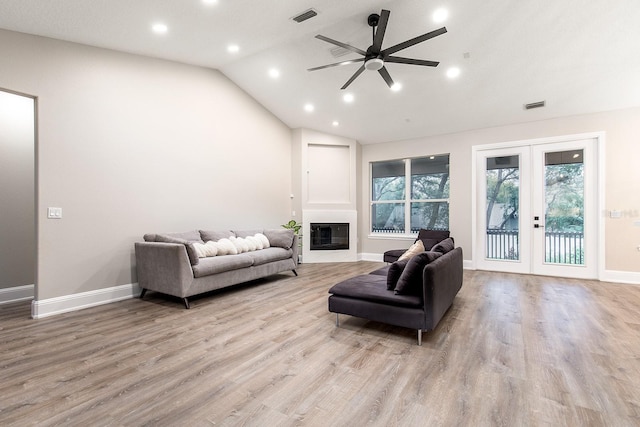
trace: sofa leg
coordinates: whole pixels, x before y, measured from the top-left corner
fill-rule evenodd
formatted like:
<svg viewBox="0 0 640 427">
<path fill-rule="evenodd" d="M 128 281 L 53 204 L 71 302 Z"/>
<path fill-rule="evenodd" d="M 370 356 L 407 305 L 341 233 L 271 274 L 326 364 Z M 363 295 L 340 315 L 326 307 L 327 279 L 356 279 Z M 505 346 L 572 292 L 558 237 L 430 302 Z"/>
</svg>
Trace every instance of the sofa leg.
<svg viewBox="0 0 640 427">
<path fill-rule="evenodd" d="M 188 299 L 186 298 L 187 297 L 183 298 L 184 306 L 185 304 L 186 309 L 190 309 L 190 307 Z"/>
<path fill-rule="evenodd" d="M 293 270 L 292 270 L 295 276 L 296 276 L 297 278 L 298 274 L 294 268 Z"/>
<path fill-rule="evenodd" d="M 336 327 L 339 327 L 339 315 L 340 314 L 336 313 Z"/>
<path fill-rule="evenodd" d="M 147 290 L 146 288 L 142 288 L 141 291 L 139 298 L 142 299 L 145 295 Z"/>
<path fill-rule="evenodd" d="M 421 346 L 422 344 L 422 330 L 420 329 L 417 330 L 418 345 Z"/>
</svg>

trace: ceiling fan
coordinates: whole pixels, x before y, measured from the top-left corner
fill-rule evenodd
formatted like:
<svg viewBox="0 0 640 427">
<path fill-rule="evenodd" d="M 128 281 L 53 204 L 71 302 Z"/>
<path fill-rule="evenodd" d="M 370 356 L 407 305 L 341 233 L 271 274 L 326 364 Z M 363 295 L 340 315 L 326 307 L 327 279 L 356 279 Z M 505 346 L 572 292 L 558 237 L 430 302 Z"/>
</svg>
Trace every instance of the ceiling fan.
<svg viewBox="0 0 640 427">
<path fill-rule="evenodd" d="M 372 27 L 373 39 L 372 45 L 365 51 L 345 43 L 320 35 L 316 35 L 316 38 L 343 48 L 363 56 L 363 58 L 354 59 L 308 69 L 308 71 L 312 71 L 360 62 L 365 62 L 340 89 L 346 89 L 365 69 L 376 71 L 380 74 L 390 88 L 395 85 L 384 63 L 396 63 L 434 67 L 438 66 L 439 62 L 393 56 L 394 53 L 443 34 L 447 32 L 446 28 L 444 27 L 438 29 L 382 50 L 382 44 L 390 14 L 390 10 L 382 10 L 380 15 L 376 14 L 372 14 L 368 16 L 368 25 Z"/>
</svg>

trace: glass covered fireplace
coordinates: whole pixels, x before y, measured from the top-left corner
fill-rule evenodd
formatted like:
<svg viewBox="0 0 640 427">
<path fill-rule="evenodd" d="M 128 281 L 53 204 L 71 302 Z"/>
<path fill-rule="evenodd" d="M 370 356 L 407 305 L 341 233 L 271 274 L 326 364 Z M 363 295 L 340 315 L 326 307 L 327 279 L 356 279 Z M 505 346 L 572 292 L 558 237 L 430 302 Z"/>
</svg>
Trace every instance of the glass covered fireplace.
<svg viewBox="0 0 640 427">
<path fill-rule="evenodd" d="M 349 223 L 310 223 L 310 250 L 349 250 Z"/>
</svg>

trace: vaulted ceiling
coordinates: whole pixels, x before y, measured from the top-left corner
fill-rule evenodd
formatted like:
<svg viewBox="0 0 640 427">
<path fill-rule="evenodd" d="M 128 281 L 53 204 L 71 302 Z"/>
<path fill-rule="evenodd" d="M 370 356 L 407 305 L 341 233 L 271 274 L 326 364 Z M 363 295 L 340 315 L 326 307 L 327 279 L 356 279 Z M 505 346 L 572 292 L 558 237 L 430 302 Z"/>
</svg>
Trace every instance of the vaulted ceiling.
<svg viewBox="0 0 640 427">
<path fill-rule="evenodd" d="M 593 112 L 640 106 L 640 3 L 636 0 L 487 0 L 397 1 L 359 0 L 207 0 L 1 0 L 0 5 L 0 28 L 218 69 L 293 129 L 302 127 L 353 138 L 364 144 L 398 140 Z M 390 9 L 383 49 L 446 25 L 447 33 L 402 51 L 402 56 L 441 62 L 437 68 L 400 64 L 386 64 L 393 79 L 402 85 L 401 91 L 391 91 L 376 71 L 366 71 L 345 90 L 339 90 L 361 64 L 351 64 L 310 72 L 306 69 L 360 57 L 315 38 L 318 33 L 365 50 L 372 43 L 372 32 L 366 21 L 369 14 Z M 290 19 L 312 7 L 318 15 L 299 24 Z M 443 23 L 434 22 L 433 13 L 443 7 L 449 14 Z M 524 110 L 524 104 L 545 100 L 544 108 Z M 168 28 L 164 34 L 153 33 L 151 26 L 161 22 Z M 447 78 L 447 70 L 456 67 L 460 72 L 457 78 Z M 229 45 L 237 45 L 237 52 L 228 52 Z M 353 96 L 351 103 L 344 100 L 346 92 Z M 306 103 L 314 106 L 312 113 L 304 109 Z"/>
</svg>

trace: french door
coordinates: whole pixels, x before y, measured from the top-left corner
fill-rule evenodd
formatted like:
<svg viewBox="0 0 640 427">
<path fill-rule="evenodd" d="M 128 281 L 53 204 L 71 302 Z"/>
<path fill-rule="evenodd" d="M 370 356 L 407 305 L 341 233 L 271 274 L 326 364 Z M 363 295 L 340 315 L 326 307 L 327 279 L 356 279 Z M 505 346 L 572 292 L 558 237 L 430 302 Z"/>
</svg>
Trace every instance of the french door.
<svg viewBox="0 0 640 427">
<path fill-rule="evenodd" d="M 476 151 L 476 218 L 475 255 L 477 269 L 583 278 L 597 278 L 597 166 L 595 157 L 596 139 L 574 140 Z"/>
</svg>

